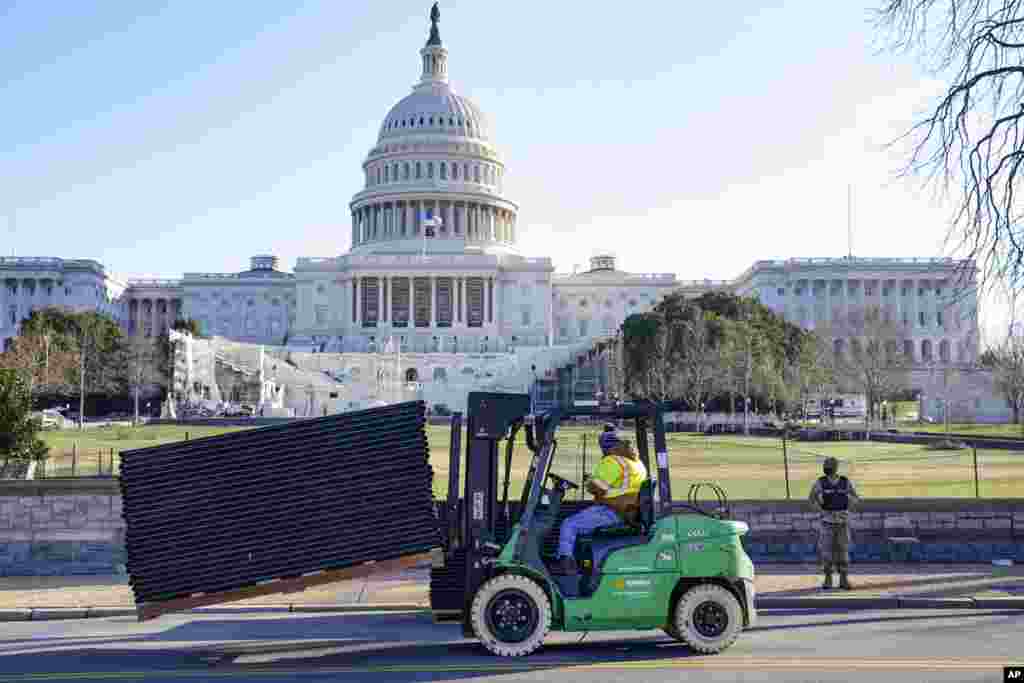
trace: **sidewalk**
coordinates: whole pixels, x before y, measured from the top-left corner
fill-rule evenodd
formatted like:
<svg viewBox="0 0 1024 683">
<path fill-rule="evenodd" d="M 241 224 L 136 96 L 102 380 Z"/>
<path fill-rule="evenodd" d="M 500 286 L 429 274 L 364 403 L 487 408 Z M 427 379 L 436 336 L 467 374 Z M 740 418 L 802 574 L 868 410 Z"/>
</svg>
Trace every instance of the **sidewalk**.
<svg viewBox="0 0 1024 683">
<path fill-rule="evenodd" d="M 825 602 L 849 601 L 869 606 L 869 601 L 857 599 L 955 599 L 946 606 L 968 602 L 972 599 L 994 599 L 992 605 L 1003 604 L 1008 607 L 1024 607 L 1024 566 L 1000 568 L 982 564 L 962 565 L 907 564 L 854 565 L 850 576 L 856 588 L 851 591 L 820 591 L 821 576 L 814 565 L 758 565 L 756 583 L 759 605 L 780 607 L 823 606 Z M 417 609 L 429 607 L 428 587 L 429 569 L 415 569 L 403 573 L 317 587 L 300 593 L 267 596 L 228 604 L 222 607 L 242 608 L 267 607 L 287 610 L 345 608 L 364 606 Z M 59 608 L 135 608 L 127 576 L 82 577 L 0 577 L 0 610 L 25 610 Z"/>
</svg>

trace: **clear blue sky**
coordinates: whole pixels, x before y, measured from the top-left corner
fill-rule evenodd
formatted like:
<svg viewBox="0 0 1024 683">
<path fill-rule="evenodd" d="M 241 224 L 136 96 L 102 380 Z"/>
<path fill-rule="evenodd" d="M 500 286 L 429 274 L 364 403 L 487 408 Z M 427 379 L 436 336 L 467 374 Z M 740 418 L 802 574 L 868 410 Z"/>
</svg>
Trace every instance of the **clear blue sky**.
<svg viewBox="0 0 1024 683">
<path fill-rule="evenodd" d="M 846 254 L 846 185 L 856 183 L 854 252 L 866 256 L 930 256 L 941 254 L 946 214 L 909 188 L 889 181 L 897 160 L 877 147 L 897 134 L 935 88 L 908 59 L 880 53 L 867 16 L 875 2 L 802 0 L 703 4 L 658 1 L 632 3 L 444 0 L 441 24 L 453 86 L 490 112 L 507 162 L 506 191 L 519 205 L 524 252 L 552 255 L 562 271 L 587 260 L 593 247 L 614 249 L 627 270 L 677 273 L 682 278 L 732 278 L 757 259 Z M 277 253 L 289 269 L 297 256 L 335 256 L 349 248 L 348 199 L 362 187 L 361 163 L 387 110 L 418 80 L 429 0 L 268 2 L 146 1 L 49 2 L 0 0 L 0 228 L 7 228 L 0 253 L 96 258 L 124 276 L 175 277 L 186 271 L 238 271 L 256 253 Z"/>
</svg>

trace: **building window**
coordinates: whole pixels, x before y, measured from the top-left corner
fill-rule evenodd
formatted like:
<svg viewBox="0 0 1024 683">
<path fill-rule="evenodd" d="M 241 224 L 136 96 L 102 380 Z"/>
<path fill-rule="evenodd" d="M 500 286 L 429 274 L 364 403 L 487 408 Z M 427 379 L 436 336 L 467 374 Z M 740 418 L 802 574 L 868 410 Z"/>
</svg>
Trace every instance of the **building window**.
<svg viewBox="0 0 1024 683">
<path fill-rule="evenodd" d="M 409 180 L 410 176 L 410 166 L 408 162 L 405 162 L 403 166 L 403 180 Z"/>
<path fill-rule="evenodd" d="M 926 324 L 925 312 L 921 311 L 923 312 L 919 312 L 919 325 L 923 327 L 927 325 Z"/>
<path fill-rule="evenodd" d="M 579 335 L 585 337 L 588 333 L 588 325 L 589 321 L 586 319 L 582 319 L 578 321 L 579 325 Z"/>
<path fill-rule="evenodd" d="M 943 325 L 943 314 L 940 310 L 936 314 L 936 316 L 937 326 L 942 327 Z"/>
<path fill-rule="evenodd" d="M 432 179 L 434 174 L 434 167 L 433 162 L 428 162 L 427 167 L 427 177 L 428 179 Z"/>
<path fill-rule="evenodd" d="M 474 171 L 474 182 L 479 183 L 481 182 L 481 174 L 480 170 L 481 170 L 479 165 L 476 165 Z"/>
<path fill-rule="evenodd" d="M 389 167 L 385 164 L 384 171 L 384 182 L 387 183 L 389 182 Z"/>
<path fill-rule="evenodd" d="M 376 184 L 381 184 L 381 169 L 378 167 L 376 170 Z"/>
<path fill-rule="evenodd" d="M 443 181 L 447 179 L 447 166 L 446 162 L 440 162 L 439 173 L 440 177 Z"/>
<path fill-rule="evenodd" d="M 918 291 L 919 297 L 923 297 L 925 294 L 925 289 L 920 287 Z"/>
<path fill-rule="evenodd" d="M 457 180 L 459 176 L 459 168 L 457 164 L 452 164 L 452 178 L 453 180 Z"/>
<path fill-rule="evenodd" d="M 392 181 L 397 182 L 399 178 L 399 166 L 397 162 L 392 165 Z"/>
<path fill-rule="evenodd" d="M 909 288 L 907 287 L 902 287 L 901 292 L 902 296 L 906 297 L 909 293 Z"/>
<path fill-rule="evenodd" d="M 559 338 L 563 339 L 568 337 L 568 327 L 563 325 L 559 327 Z"/>
<path fill-rule="evenodd" d="M 777 291 L 777 295 L 781 297 L 785 296 L 785 288 L 778 288 Z"/>
<path fill-rule="evenodd" d="M 522 309 L 522 326 L 526 327 L 531 325 L 531 310 L 529 306 L 524 306 Z"/>
<path fill-rule="evenodd" d="M 416 162 L 415 167 L 415 175 L 416 179 L 418 179 L 422 178 L 422 166 L 421 162 Z"/>
</svg>

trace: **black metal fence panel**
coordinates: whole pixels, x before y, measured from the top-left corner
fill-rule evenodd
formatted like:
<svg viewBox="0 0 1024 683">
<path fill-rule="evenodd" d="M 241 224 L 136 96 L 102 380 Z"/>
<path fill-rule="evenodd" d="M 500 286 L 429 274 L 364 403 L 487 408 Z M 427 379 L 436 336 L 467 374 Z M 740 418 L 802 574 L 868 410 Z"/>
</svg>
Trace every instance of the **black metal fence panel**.
<svg viewBox="0 0 1024 683">
<path fill-rule="evenodd" d="M 126 563 L 137 605 L 234 590 L 267 582 L 424 553 L 442 545 L 432 492 L 432 479 L 425 426 L 425 403 L 416 401 L 123 452 L 120 481 L 126 530 Z"/>
</svg>

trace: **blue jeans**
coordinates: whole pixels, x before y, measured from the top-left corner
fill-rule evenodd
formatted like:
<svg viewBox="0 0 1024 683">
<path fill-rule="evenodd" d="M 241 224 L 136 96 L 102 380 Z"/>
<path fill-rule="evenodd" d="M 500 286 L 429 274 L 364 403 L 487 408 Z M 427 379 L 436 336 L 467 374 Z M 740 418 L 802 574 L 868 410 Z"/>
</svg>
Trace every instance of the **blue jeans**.
<svg viewBox="0 0 1024 683">
<path fill-rule="evenodd" d="M 558 553 L 558 557 L 572 557 L 576 538 L 581 533 L 586 533 L 604 527 L 620 525 L 622 521 L 618 514 L 611 508 L 605 505 L 595 504 L 565 519 L 561 524 L 560 531 Z"/>
</svg>

